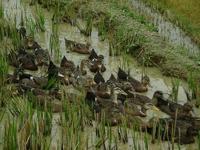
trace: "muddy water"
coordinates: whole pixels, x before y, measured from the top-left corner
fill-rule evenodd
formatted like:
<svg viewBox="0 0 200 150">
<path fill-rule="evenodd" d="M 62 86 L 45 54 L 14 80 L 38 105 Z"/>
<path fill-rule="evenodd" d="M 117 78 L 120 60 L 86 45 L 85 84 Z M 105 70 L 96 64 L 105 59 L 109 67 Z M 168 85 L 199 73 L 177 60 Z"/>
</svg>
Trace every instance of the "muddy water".
<svg viewBox="0 0 200 150">
<path fill-rule="evenodd" d="M 179 27 L 168 21 L 160 14 L 156 12 L 149 7 L 144 4 L 141 0 L 131 0 L 132 3 L 134 8 L 141 14 L 147 16 L 152 23 L 157 27 L 158 31 L 158 32 L 162 37 L 170 42 L 175 45 L 186 48 L 191 56 L 199 55 L 200 54 L 200 50 L 197 44 L 194 43 L 189 36 L 186 35 Z"/>
<path fill-rule="evenodd" d="M 74 53 L 68 52 L 65 46 L 64 38 L 65 38 L 81 42 L 87 42 L 87 41 L 91 43 L 91 47 L 95 49 L 99 54 L 103 54 L 105 57 L 105 64 L 108 70 L 104 74 L 105 79 L 108 79 L 111 73 L 116 74 L 118 67 L 124 65 L 125 60 L 129 60 L 128 62 L 128 66 L 131 70 L 131 75 L 136 78 L 140 80 L 143 68 L 139 67 L 137 63 L 133 58 L 129 56 L 123 57 L 122 56 L 116 57 L 109 57 L 109 46 L 107 41 L 100 41 L 98 36 L 98 32 L 94 27 L 91 37 L 87 38 L 85 36 L 81 35 L 77 28 L 71 26 L 67 24 L 58 24 L 58 28 L 60 47 L 60 58 L 65 55 L 69 59 L 74 61 L 78 65 L 82 59 L 86 58 L 88 56 L 81 55 Z M 34 8 L 29 7 L 26 3 L 22 5 L 20 1 L 12 0 L 6 1 L 8 0 L 3 0 L 3 5 L 5 10 L 4 12 L 7 18 L 16 18 L 17 24 L 18 26 L 20 22 L 21 14 L 22 12 L 25 16 L 34 18 L 35 13 L 34 12 Z M 164 93 L 170 93 L 171 89 L 171 78 L 164 77 L 157 69 L 153 68 L 145 68 L 145 71 L 149 76 L 151 80 L 151 87 L 149 87 L 149 91 L 144 94 L 151 98 L 156 90 L 161 90 L 166 92 Z M 45 25 L 46 31 L 43 33 L 37 33 L 35 37 L 37 41 L 41 44 L 43 48 L 50 49 L 49 43 L 52 32 L 52 24 L 51 20 L 52 14 L 43 9 L 45 17 Z M 52 146 L 51 144 L 52 150 L 55 146 L 61 139 L 59 138 L 61 133 L 59 126 L 55 123 L 59 120 L 59 115 L 55 114 L 53 117 L 53 125 L 51 137 L 52 139 Z M 185 82 L 181 82 L 178 95 L 178 102 L 182 103 L 186 102 L 186 96 L 184 93 L 183 86 L 185 86 Z M 149 109 L 148 116 L 145 120 L 147 120 L 153 116 L 163 117 L 167 117 L 167 115 L 161 112 L 150 110 Z M 152 144 L 150 149 L 167 149 L 167 142 L 162 143 L 153 145 Z M 129 141 L 128 145 L 121 145 L 120 149 L 133 149 L 133 141 L 130 134 L 129 136 Z M 195 149 L 196 144 L 191 144 L 193 145 L 182 146 L 182 149 Z M 144 147 L 144 144 L 142 138 L 137 139 L 140 141 Z M 88 129 L 89 131 L 94 129 Z M 95 132 L 91 132 L 92 135 Z M 53 54 L 52 59 L 54 60 Z"/>
</svg>

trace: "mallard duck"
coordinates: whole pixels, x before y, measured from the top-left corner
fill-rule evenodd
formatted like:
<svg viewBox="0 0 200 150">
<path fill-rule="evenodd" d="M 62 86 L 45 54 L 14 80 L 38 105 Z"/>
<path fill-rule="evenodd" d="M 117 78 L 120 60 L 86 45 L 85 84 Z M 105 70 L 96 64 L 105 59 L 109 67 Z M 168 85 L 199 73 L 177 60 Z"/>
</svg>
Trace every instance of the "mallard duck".
<svg viewBox="0 0 200 150">
<path fill-rule="evenodd" d="M 141 82 L 137 80 L 132 77 L 131 78 L 129 75 L 128 80 L 131 84 L 136 92 L 144 92 L 148 91 L 148 87 L 146 86 L 148 86 L 150 81 L 148 76 L 146 76 L 142 77 L 142 81 Z"/>
<path fill-rule="evenodd" d="M 142 77 L 141 82 L 137 80 L 130 76 L 130 74 L 125 72 L 125 71 L 120 68 L 118 70 L 118 79 L 122 81 L 126 81 L 130 82 L 132 86 L 134 89 L 134 91 L 139 92 L 144 92 L 148 91 L 148 87 L 147 86 L 149 85 L 150 81 L 149 77 L 147 75 L 143 76 Z"/>
<path fill-rule="evenodd" d="M 65 43 L 66 47 L 70 49 L 71 51 L 76 52 L 82 54 L 90 54 L 90 44 L 88 43 L 84 44 L 69 40 L 65 38 Z"/>
<path fill-rule="evenodd" d="M 34 71 L 38 70 L 38 67 L 35 62 L 35 56 L 33 54 L 29 53 L 28 54 L 25 50 L 21 50 L 18 55 L 17 60 L 18 58 L 19 64 L 20 64 L 22 68 L 29 70 Z"/>
<path fill-rule="evenodd" d="M 129 103 L 133 103 L 137 105 L 144 106 L 145 104 L 152 103 L 152 99 L 151 99 L 148 97 L 144 95 L 142 95 L 135 93 L 131 93 L 131 96 L 130 93 L 127 97 L 126 101 L 129 101 Z"/>
<path fill-rule="evenodd" d="M 90 53 L 90 56 L 87 58 L 91 61 L 96 60 L 98 60 L 102 62 L 104 58 L 104 56 L 102 55 L 97 55 L 97 54 L 93 48 Z"/>
<path fill-rule="evenodd" d="M 183 120 L 176 119 L 178 120 L 175 121 L 174 119 L 170 118 L 162 118 L 160 119 L 151 119 L 150 122 L 149 126 L 147 128 L 147 133 L 148 131 L 151 135 L 154 131 L 155 136 L 154 138 L 162 137 L 160 138 L 163 140 L 167 140 L 167 141 L 172 139 L 172 137 L 174 138 L 174 142 L 176 142 L 182 144 L 190 144 L 195 142 L 194 137 L 194 136 L 198 135 L 198 131 L 197 130 L 193 128 L 192 124 Z M 174 133 L 172 132 L 175 131 Z"/>
<path fill-rule="evenodd" d="M 30 37 L 26 37 L 24 41 L 24 46 L 26 49 L 30 49 L 35 50 L 36 49 L 40 49 L 41 47 L 34 39 L 33 37 L 29 36 Z"/>
<path fill-rule="evenodd" d="M 29 70 L 36 71 L 38 68 L 35 62 L 35 57 L 32 53 L 28 53 L 25 51 L 26 50 L 21 48 L 16 52 L 18 53 L 11 51 L 10 54 L 8 56 L 9 64 L 15 67 L 19 67 L 21 64 L 21 68 L 22 67 L 25 69 Z"/>
<path fill-rule="evenodd" d="M 152 97 L 153 101 L 153 102 L 155 105 L 156 106 L 162 111 L 166 113 L 172 117 L 176 117 L 180 119 L 181 118 L 188 117 L 192 117 L 191 110 L 192 112 L 192 106 L 188 103 L 183 104 L 185 105 L 181 105 L 170 100 L 164 98 L 163 96 L 163 92 L 159 91 L 156 91 L 154 94 L 153 99 Z M 177 115 L 176 113 L 177 110 Z"/>
<path fill-rule="evenodd" d="M 60 67 L 71 70 L 72 71 L 74 71 L 76 67 L 75 66 L 74 62 L 69 60 L 64 56 L 63 57 L 61 61 Z"/>
<path fill-rule="evenodd" d="M 38 66 L 40 66 L 44 65 L 48 66 L 48 61 L 49 63 L 50 57 L 48 51 L 41 48 L 36 48 L 34 51 L 35 58 Z"/>
<path fill-rule="evenodd" d="M 41 48 L 41 46 L 36 42 L 32 36 L 28 36 L 27 38 L 26 36 L 24 43 L 24 47 L 27 49 L 32 49 L 33 50 Z"/>
</svg>

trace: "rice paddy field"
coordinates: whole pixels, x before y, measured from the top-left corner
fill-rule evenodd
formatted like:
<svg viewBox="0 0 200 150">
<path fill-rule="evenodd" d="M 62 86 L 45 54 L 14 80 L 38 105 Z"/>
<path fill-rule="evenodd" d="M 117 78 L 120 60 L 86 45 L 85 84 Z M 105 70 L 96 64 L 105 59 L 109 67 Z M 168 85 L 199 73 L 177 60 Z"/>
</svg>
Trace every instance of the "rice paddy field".
<svg viewBox="0 0 200 150">
<path fill-rule="evenodd" d="M 136 0 L 130 1 L 124 0 L 5 0 L 0 0 L 0 150 L 87 150 L 94 150 L 98 149 L 109 150 L 196 150 L 200 149 L 200 54 L 198 43 L 198 6 L 188 1 L 154 1 Z M 179 17 L 176 21 L 192 27 L 192 33 L 172 20 L 166 19 L 165 10 L 178 16 L 184 14 L 191 24 L 182 21 Z M 197 32 L 194 37 L 193 31 L 194 27 Z M 164 10 L 158 13 L 155 9 L 159 9 Z M 150 18 L 156 14 L 155 18 Z M 159 19 L 164 21 L 154 21 Z"/>
<path fill-rule="evenodd" d="M 170 20 L 185 30 L 187 34 L 191 36 L 194 40 L 195 41 L 199 44 L 200 38 L 200 31 L 199 33 L 200 27 L 200 16 L 199 18 L 200 10 L 200 2 L 197 0 L 193 0 L 189 1 L 185 0 L 161 0 L 163 1 L 155 0 L 142 0 L 148 5 L 150 5 L 155 9 L 159 11 L 163 14 Z"/>
</svg>

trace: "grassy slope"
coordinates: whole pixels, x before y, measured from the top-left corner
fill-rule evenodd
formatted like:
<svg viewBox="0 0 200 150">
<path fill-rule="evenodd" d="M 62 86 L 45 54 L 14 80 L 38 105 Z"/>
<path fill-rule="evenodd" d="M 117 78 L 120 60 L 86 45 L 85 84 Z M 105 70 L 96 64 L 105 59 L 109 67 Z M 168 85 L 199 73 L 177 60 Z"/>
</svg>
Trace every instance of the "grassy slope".
<svg viewBox="0 0 200 150">
<path fill-rule="evenodd" d="M 176 48 L 171 45 L 160 37 L 157 32 L 154 32 L 154 28 L 146 21 L 144 17 L 138 15 L 131 7 L 130 3 L 128 3 L 128 0 L 86 0 L 88 1 L 80 0 L 73 1 L 68 1 L 68 3 L 62 4 L 62 10 L 61 14 L 67 15 L 67 17 L 75 18 L 80 17 L 87 20 L 88 15 L 94 17 L 94 23 L 102 33 L 105 37 L 109 39 L 110 43 L 118 51 L 128 51 L 137 58 L 139 62 L 158 67 L 165 75 L 175 76 L 181 78 L 186 79 L 191 71 L 198 73 L 200 69 L 196 61 L 190 58 L 184 49 L 180 48 Z"/>
<path fill-rule="evenodd" d="M 200 71 L 200 69 L 197 65 L 195 61 L 189 58 L 187 54 L 183 52 L 185 50 L 181 49 L 175 48 L 168 43 L 164 41 L 159 37 L 157 33 L 152 31 L 151 27 L 146 21 L 142 19 L 129 9 L 128 6 L 114 3 L 93 1 L 94 2 L 87 3 L 87 5 L 81 5 L 81 9 L 82 13 L 94 14 L 98 14 L 104 12 L 104 14 L 109 14 L 115 24 L 112 33 L 114 34 L 113 39 L 120 34 L 121 38 L 116 44 L 120 45 L 130 45 L 131 47 L 126 47 L 120 46 L 121 50 L 127 50 L 127 48 L 130 48 L 131 53 L 138 58 L 139 62 L 142 62 L 144 56 L 146 63 L 159 67 L 162 72 L 167 75 L 174 76 L 186 79 L 188 75 L 191 70 Z M 139 44 L 145 49 L 141 51 L 141 49 L 133 50 L 131 46 L 135 44 Z M 131 42 L 126 42 L 130 38 L 134 38 Z"/>
<path fill-rule="evenodd" d="M 145 3 L 160 11 L 162 13 L 166 15 L 166 17 L 172 21 L 177 24 L 189 35 L 200 45 L 200 1 L 198 0 L 143 0 Z"/>
</svg>

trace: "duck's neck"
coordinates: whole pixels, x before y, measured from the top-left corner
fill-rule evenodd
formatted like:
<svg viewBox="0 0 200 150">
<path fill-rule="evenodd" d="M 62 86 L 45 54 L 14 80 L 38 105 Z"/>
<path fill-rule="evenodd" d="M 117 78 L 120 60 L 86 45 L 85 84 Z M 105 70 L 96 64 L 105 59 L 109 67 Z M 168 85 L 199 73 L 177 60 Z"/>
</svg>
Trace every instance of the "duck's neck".
<svg viewBox="0 0 200 150">
<path fill-rule="evenodd" d="M 153 96 L 152 101 L 153 104 L 156 105 L 157 105 L 158 100 L 157 97 Z"/>
<path fill-rule="evenodd" d="M 114 103 L 118 104 L 117 97 L 117 93 L 113 90 L 115 89 L 111 89 L 111 93 L 112 97 L 111 98 Z"/>
</svg>

